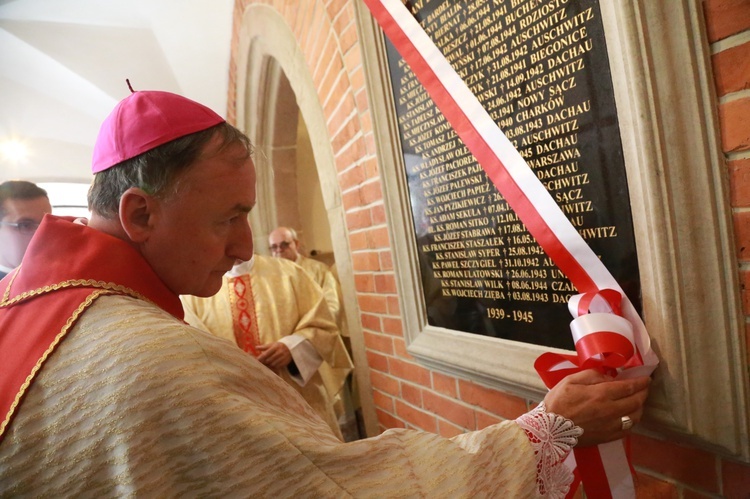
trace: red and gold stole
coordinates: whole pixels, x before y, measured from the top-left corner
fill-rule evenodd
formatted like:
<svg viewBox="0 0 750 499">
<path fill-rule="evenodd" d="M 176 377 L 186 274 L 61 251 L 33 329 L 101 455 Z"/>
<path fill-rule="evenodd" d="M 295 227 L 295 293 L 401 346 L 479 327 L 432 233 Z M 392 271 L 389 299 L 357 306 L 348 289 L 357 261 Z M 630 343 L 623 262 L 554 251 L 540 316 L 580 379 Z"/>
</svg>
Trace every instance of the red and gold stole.
<svg viewBox="0 0 750 499">
<path fill-rule="evenodd" d="M 236 343 L 242 350 L 249 353 L 257 357 L 256 347 L 260 344 L 258 325 L 254 300 L 251 285 L 251 278 L 247 273 L 240 276 L 228 278 L 230 305 L 232 312 L 233 327 Z"/>
<path fill-rule="evenodd" d="M 171 292 L 136 250 L 124 241 L 81 224 L 74 223 L 72 218 L 47 215 L 31 242 L 20 267 L 0 281 L 0 372 L 0 443 L 23 400 L 24 396 L 45 363 L 85 311 L 98 297 L 108 294 L 127 295 L 153 303 L 182 321 L 183 312 L 179 297 Z"/>
</svg>

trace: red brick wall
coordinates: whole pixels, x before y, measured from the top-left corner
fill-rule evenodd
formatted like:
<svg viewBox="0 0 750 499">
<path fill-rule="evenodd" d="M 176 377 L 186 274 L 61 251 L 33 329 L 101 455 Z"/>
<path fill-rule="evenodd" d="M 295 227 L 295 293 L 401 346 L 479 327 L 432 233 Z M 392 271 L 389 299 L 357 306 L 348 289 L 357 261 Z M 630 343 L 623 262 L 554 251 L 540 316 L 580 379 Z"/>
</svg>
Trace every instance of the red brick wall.
<svg viewBox="0 0 750 499">
<path fill-rule="evenodd" d="M 352 0 L 308 0 L 300 3 L 281 0 L 236 0 L 228 115 L 232 121 L 235 116 L 236 51 L 238 42 L 238 26 L 245 6 L 255 3 L 269 4 L 284 16 L 304 54 L 323 106 L 335 156 L 352 254 L 354 276 L 378 420 L 381 429 L 397 427 L 419 428 L 449 437 L 468 430 L 479 429 L 503 419 L 515 418 L 527 410 L 528 404 L 525 400 L 435 372 L 421 366 L 406 352 L 378 165 L 357 35 Z M 718 455 L 668 439 L 662 440 L 635 435 L 633 439 L 633 454 L 639 477 L 638 497 L 715 497 L 750 498 L 750 467 L 729 461 Z M 750 261 L 750 210 L 744 211 L 750 204 L 750 159 L 730 159 L 728 163 L 738 239 L 738 253 L 742 262 Z M 734 37 L 750 29 L 750 0 L 704 0 L 710 42 Z M 722 99 L 750 86 L 750 42 L 718 52 L 713 58 L 718 94 Z M 731 156 L 750 148 L 750 97 L 721 101 L 720 110 L 724 149 Z M 750 271 L 743 270 L 743 282 L 750 283 Z M 746 312 L 750 313 L 750 297 L 745 295 Z"/>
<path fill-rule="evenodd" d="M 750 281 L 750 193 L 750 0 L 703 0 L 708 40 L 712 50 L 712 60 L 719 113 L 722 148 L 726 159 L 730 189 L 730 199 L 735 229 L 737 253 L 739 259 L 743 308 L 746 318 L 745 340 L 750 353 L 750 329 L 747 318 L 750 313 L 750 297 L 748 293 Z M 715 476 L 704 470 L 705 490 L 712 491 L 713 479 L 721 484 L 723 493 L 728 497 L 750 497 L 750 466 L 744 465 L 704 454 L 701 458 L 711 467 L 718 461 L 719 467 Z M 686 466 L 682 473 L 692 473 Z"/>
</svg>

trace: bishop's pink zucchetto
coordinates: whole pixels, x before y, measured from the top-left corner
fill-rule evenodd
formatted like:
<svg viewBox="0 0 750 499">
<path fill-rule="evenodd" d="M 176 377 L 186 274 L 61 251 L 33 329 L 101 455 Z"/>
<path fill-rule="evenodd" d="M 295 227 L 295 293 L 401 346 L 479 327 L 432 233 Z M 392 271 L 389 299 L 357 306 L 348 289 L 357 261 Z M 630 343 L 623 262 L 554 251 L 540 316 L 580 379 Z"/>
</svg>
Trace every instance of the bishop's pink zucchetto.
<svg viewBox="0 0 750 499">
<path fill-rule="evenodd" d="M 177 94 L 161 91 L 134 91 L 127 97 L 120 101 L 101 126 L 94 148 L 92 166 L 92 173 L 98 173 L 166 143 L 187 135 L 208 129 L 225 121 L 222 117 L 207 107 Z"/>
</svg>

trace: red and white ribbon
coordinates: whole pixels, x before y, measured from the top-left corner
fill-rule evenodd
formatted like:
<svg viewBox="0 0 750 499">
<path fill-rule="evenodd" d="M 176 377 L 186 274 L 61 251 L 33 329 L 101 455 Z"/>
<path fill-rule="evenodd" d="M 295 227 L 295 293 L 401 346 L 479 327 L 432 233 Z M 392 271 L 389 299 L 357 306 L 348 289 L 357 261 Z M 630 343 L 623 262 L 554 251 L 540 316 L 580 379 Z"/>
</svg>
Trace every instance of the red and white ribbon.
<svg viewBox="0 0 750 499">
<path fill-rule="evenodd" d="M 620 378 L 631 378 L 650 374 L 658 363 L 644 325 L 632 304 L 610 273 L 576 230 L 522 157 L 408 10 L 399 0 L 364 0 L 374 17 L 455 131 L 478 161 L 495 186 L 542 248 L 582 294 L 573 305 L 575 311 L 576 349 L 580 355 L 551 357 L 545 353 L 538 361 L 542 378 L 553 378 L 596 364 L 599 368 L 613 372 Z M 595 461 L 596 477 L 591 477 L 580 461 L 584 454 L 578 455 L 578 469 L 591 492 L 596 491 L 597 497 L 634 497 L 634 488 L 630 472 L 623 441 L 594 448 L 596 456 L 585 453 L 585 460 Z M 617 304 L 608 311 L 598 312 L 603 301 Z M 595 318 L 583 318 L 590 310 L 597 310 Z M 607 490 L 597 490 L 605 483 Z M 612 316 L 607 321 L 601 314 Z"/>
</svg>

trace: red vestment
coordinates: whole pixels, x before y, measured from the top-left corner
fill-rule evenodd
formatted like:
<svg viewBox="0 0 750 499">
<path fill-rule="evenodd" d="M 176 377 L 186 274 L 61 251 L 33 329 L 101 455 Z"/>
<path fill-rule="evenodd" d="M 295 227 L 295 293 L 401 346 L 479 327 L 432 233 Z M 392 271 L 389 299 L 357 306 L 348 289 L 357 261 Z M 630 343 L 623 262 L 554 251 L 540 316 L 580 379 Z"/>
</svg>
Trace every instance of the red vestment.
<svg viewBox="0 0 750 499">
<path fill-rule="evenodd" d="M 183 318 L 182 306 L 178 296 L 170 291 L 139 253 L 125 241 L 78 223 L 73 223 L 73 218 L 47 215 L 32 240 L 19 268 L 0 281 L 0 367 L 0 443 L 35 376 L 83 312 L 100 296 L 106 294 L 122 294 L 152 302 L 179 319 Z"/>
</svg>

